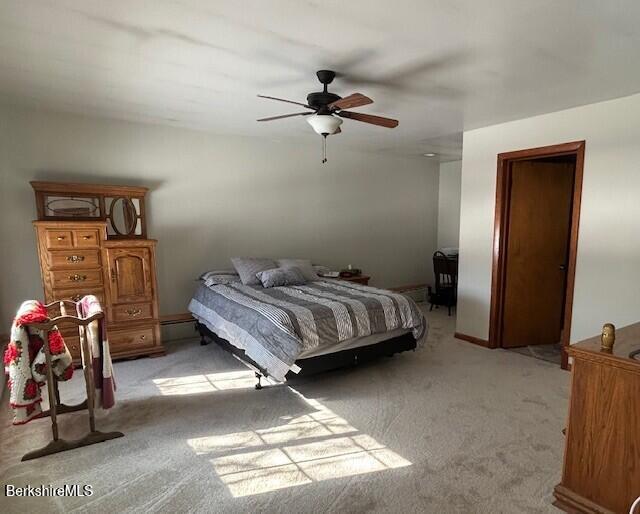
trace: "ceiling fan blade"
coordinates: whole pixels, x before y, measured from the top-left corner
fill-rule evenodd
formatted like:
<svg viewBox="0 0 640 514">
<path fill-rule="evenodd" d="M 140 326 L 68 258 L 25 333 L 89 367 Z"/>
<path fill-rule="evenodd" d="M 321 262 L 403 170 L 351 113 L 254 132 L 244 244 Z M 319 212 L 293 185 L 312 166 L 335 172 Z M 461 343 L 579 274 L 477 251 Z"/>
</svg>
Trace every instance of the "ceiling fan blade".
<svg viewBox="0 0 640 514">
<path fill-rule="evenodd" d="M 341 117 L 376 125 L 388 128 L 393 128 L 398 127 L 399 121 L 394 119 L 378 116 L 354 112 L 346 111 L 341 111 L 336 114 Z"/>
<path fill-rule="evenodd" d="M 294 101 L 269 96 L 261 95 L 257 95 L 258 97 L 268 99 L 284 102 L 302 106 L 307 108 L 310 109 L 315 110 L 314 108 L 306 104 Z"/>
<path fill-rule="evenodd" d="M 347 109 L 361 106 L 366 105 L 373 103 L 373 100 L 360 93 L 354 93 L 334 102 L 330 103 L 327 107 L 332 110 L 341 109 Z"/>
<path fill-rule="evenodd" d="M 314 113 L 308 112 L 302 112 L 298 113 L 295 113 L 270 117 L 258 119 L 256 121 L 262 122 L 263 121 L 268 121 L 298 116 L 305 116 Z"/>
<path fill-rule="evenodd" d="M 454 87 L 449 85 L 449 81 L 441 83 L 442 76 L 441 71 L 451 71 L 455 72 L 473 56 L 469 50 L 457 50 L 434 57 L 415 60 L 381 75 L 377 74 L 364 75 L 357 72 L 357 64 L 354 69 L 340 68 L 341 72 L 338 76 L 343 83 L 352 85 L 356 87 L 380 87 L 395 91 L 401 91 L 409 94 L 430 95 L 445 97 L 458 97 L 463 93 Z"/>
</svg>

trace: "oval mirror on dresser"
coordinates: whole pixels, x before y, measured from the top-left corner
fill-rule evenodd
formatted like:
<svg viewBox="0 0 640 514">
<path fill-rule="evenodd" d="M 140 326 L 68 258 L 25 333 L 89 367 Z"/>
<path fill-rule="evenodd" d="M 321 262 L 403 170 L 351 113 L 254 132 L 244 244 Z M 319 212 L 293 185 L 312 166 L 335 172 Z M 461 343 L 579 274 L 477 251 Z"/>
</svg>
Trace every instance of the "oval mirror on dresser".
<svg viewBox="0 0 640 514">
<path fill-rule="evenodd" d="M 136 227 L 138 214 L 135 206 L 130 198 L 120 197 L 112 200 L 109 212 L 109 218 L 111 222 L 111 226 L 116 233 L 123 236 L 132 235 L 134 232 Z"/>
</svg>

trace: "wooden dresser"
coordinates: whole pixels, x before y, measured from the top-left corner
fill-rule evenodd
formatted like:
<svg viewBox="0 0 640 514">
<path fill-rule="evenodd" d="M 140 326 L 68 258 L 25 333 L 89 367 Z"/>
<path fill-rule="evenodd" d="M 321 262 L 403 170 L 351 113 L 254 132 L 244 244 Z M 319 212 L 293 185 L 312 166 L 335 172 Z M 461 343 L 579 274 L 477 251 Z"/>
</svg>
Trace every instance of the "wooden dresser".
<svg viewBox="0 0 640 514">
<path fill-rule="evenodd" d="M 107 327 L 111 353 L 114 358 L 120 358 L 164 353 L 160 334 L 155 255 L 156 241 L 142 237 L 147 231 L 139 229 L 139 237 L 128 237 L 109 228 L 110 219 L 108 213 L 99 221 L 58 219 L 34 221 L 45 301 L 49 303 L 56 300 L 69 299 L 77 301 L 85 295 L 92 294 L 98 297 L 107 315 Z M 80 349 L 77 328 L 59 326 L 76 363 L 80 362 Z M 73 199 L 79 195 L 71 191 L 59 192 L 57 183 L 35 183 L 34 189 L 41 194 L 43 190 L 53 189 L 56 198 L 66 195 Z M 115 186 L 77 185 L 81 191 L 92 188 L 99 193 L 110 192 Z M 132 226 L 144 227 L 144 217 L 140 221 L 132 205 L 132 213 L 126 213 Z M 104 198 L 95 205 L 101 204 L 100 213 L 104 213 Z M 118 195 L 127 189 L 122 186 L 116 186 Z M 38 209 L 40 215 L 45 209 L 39 204 Z M 115 216 L 113 207 L 110 215 Z M 143 188 L 135 188 L 138 193 Z"/>
<path fill-rule="evenodd" d="M 601 350 L 600 335 L 571 346 L 568 350 L 569 356 L 573 357 L 571 395 L 562 481 L 554 490 L 555 505 L 567 512 L 590 513 L 628 513 L 632 504 L 640 495 L 640 362 L 629 357 L 630 352 L 640 349 L 640 322 L 617 330 L 613 350 L 609 352 Z"/>
</svg>

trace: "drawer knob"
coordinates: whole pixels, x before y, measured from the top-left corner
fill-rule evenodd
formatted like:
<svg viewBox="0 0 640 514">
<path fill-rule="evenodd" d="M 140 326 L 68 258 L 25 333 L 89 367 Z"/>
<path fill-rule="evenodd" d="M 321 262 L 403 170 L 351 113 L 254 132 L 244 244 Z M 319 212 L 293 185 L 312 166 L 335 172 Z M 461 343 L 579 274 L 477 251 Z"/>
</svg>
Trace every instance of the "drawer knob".
<svg viewBox="0 0 640 514">
<path fill-rule="evenodd" d="M 86 275 L 73 274 L 75 275 L 69 275 L 68 279 L 75 282 L 84 281 L 88 278 L 87 277 Z"/>
<path fill-rule="evenodd" d="M 71 255 L 66 258 L 67 261 L 71 263 L 76 263 L 81 262 L 85 260 L 85 257 L 81 255 Z"/>
<path fill-rule="evenodd" d="M 64 240 L 65 238 L 65 236 L 57 236 L 57 240 L 60 241 Z"/>
<path fill-rule="evenodd" d="M 146 339 L 146 334 L 145 336 L 144 334 L 140 336 L 140 339 L 141 341 L 145 341 Z"/>
<path fill-rule="evenodd" d="M 83 236 L 84 241 L 85 240 L 88 240 L 92 238 L 92 236 L 88 235 L 87 235 Z"/>
<path fill-rule="evenodd" d="M 138 308 L 134 308 L 136 309 L 128 309 L 125 311 L 130 317 L 134 317 L 139 316 L 142 312 L 142 310 Z"/>
</svg>

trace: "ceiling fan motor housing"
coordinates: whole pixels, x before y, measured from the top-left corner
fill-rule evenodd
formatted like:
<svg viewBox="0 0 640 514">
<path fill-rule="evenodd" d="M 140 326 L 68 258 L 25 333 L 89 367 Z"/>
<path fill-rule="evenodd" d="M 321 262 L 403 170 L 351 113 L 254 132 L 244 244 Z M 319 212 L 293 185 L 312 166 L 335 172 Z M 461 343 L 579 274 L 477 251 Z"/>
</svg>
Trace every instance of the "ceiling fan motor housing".
<svg viewBox="0 0 640 514">
<path fill-rule="evenodd" d="M 327 92 L 312 92 L 307 97 L 307 104 L 315 109 L 319 110 L 319 114 L 324 114 L 329 112 L 326 106 L 331 103 L 342 98 L 335 94 Z"/>
</svg>

